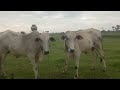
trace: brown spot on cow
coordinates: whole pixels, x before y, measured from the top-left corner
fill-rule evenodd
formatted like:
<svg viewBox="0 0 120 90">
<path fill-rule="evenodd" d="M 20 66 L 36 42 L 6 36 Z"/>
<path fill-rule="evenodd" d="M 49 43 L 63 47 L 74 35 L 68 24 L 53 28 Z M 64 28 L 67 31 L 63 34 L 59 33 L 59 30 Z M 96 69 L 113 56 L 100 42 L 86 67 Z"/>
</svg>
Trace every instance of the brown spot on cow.
<svg viewBox="0 0 120 90">
<path fill-rule="evenodd" d="M 84 38 L 80 35 L 78 35 L 75 37 L 79 40 L 83 39 Z"/>
</svg>

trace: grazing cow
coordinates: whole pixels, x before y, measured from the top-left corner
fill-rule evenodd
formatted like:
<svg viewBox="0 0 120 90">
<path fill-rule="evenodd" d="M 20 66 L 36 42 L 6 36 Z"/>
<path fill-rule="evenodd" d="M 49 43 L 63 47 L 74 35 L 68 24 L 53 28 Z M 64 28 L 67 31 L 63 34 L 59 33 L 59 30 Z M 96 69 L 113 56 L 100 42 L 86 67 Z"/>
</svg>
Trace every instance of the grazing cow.
<svg viewBox="0 0 120 90">
<path fill-rule="evenodd" d="M 101 32 L 95 29 L 91 28 L 92 29 L 88 29 L 76 31 L 67 31 L 62 37 L 62 38 L 64 41 L 65 49 L 67 53 L 67 57 L 72 57 L 76 59 L 76 66 L 75 64 L 76 73 L 74 77 L 74 78 L 78 78 L 78 70 L 79 66 L 80 54 L 82 53 L 87 54 L 90 49 L 95 57 L 96 57 L 92 66 L 92 69 L 95 69 L 95 63 L 97 56 L 99 56 L 101 61 L 103 64 L 103 68 L 104 72 L 106 70 L 106 66 L 104 58 L 103 50 L 102 41 L 102 37 Z M 67 59 L 65 59 L 65 62 L 64 73 L 67 69 L 67 63 L 68 63 Z"/>
<path fill-rule="evenodd" d="M 7 54 L 10 53 L 17 57 L 22 55 L 27 56 L 28 56 L 28 57 L 30 60 L 32 64 L 34 73 L 35 75 L 35 79 L 39 78 L 38 70 L 38 66 L 39 60 L 41 57 L 42 56 L 45 54 L 45 55 L 50 53 L 47 52 L 49 52 L 48 47 L 46 48 L 43 47 L 49 46 L 46 44 L 48 44 L 47 41 L 43 41 L 48 39 L 45 38 L 47 37 L 49 37 L 41 34 L 40 35 L 38 31 L 34 31 L 28 34 L 22 34 L 8 30 L 4 32 L 2 32 L 0 34 L 0 74 L 4 74 L 3 75 L 5 74 L 4 67 L 4 61 Z M 41 37 L 44 36 L 44 39 Z"/>
</svg>

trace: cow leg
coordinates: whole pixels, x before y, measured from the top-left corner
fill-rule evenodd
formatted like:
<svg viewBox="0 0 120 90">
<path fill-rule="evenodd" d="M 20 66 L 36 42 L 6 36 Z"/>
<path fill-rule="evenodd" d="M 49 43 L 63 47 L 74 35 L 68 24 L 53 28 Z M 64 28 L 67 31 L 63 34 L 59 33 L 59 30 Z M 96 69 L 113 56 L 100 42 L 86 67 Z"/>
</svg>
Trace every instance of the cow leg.
<svg viewBox="0 0 120 90">
<path fill-rule="evenodd" d="M 80 57 L 80 53 L 76 53 L 76 54 L 75 58 L 76 56 L 75 68 L 76 73 L 75 74 L 74 79 L 77 79 L 78 77 L 79 64 Z"/>
<path fill-rule="evenodd" d="M 42 61 L 44 57 L 43 56 L 45 55 L 41 54 L 40 53 L 39 58 L 38 56 L 40 63 Z"/>
<path fill-rule="evenodd" d="M 33 60 L 31 60 L 33 66 L 33 70 L 35 74 L 35 79 L 39 79 L 40 77 L 38 73 L 38 63 L 37 61 L 36 63 L 34 58 Z"/>
<path fill-rule="evenodd" d="M 0 57 L 0 72 L 1 76 L 6 76 L 6 74 L 4 70 L 4 62 L 6 55 L 7 54 L 1 54 Z"/>
<path fill-rule="evenodd" d="M 35 76 L 35 79 L 38 79 L 39 77 L 38 71 L 38 67 L 39 59 L 34 57 L 35 56 L 29 55 L 28 57 L 30 58 L 32 65 Z"/>
<path fill-rule="evenodd" d="M 104 59 L 104 56 L 102 48 L 101 50 L 98 50 L 100 57 L 100 61 L 102 62 L 103 66 L 103 71 L 106 71 L 106 63 Z"/>
<path fill-rule="evenodd" d="M 67 71 L 68 63 L 68 59 L 69 55 L 67 54 L 65 59 L 64 68 L 63 72 L 66 72 Z"/>
<path fill-rule="evenodd" d="M 96 65 L 95 67 L 97 58 L 97 53 L 94 49 L 94 51 L 92 51 L 93 57 L 95 57 L 93 61 L 93 63 L 91 69 L 91 70 L 95 70 Z"/>
<path fill-rule="evenodd" d="M 39 60 L 41 60 L 44 58 L 42 57 L 39 59 L 39 54 L 35 56 L 35 60 L 37 72 L 37 79 L 40 79 L 39 73 L 38 72 Z"/>
</svg>

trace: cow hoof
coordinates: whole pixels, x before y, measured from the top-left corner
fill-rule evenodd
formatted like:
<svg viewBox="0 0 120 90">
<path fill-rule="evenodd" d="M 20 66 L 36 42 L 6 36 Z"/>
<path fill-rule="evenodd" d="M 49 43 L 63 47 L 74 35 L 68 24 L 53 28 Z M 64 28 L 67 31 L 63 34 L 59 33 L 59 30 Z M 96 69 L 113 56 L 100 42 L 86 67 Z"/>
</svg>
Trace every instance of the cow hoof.
<svg viewBox="0 0 120 90">
<path fill-rule="evenodd" d="M 40 76 L 38 76 L 37 79 L 40 79 Z"/>
<path fill-rule="evenodd" d="M 35 77 L 35 79 L 40 79 L 40 76 L 36 76 L 38 77 Z"/>
<path fill-rule="evenodd" d="M 95 70 L 95 68 L 91 68 L 90 70 Z"/>
<path fill-rule="evenodd" d="M 7 75 L 1 74 L 0 77 L 3 78 L 7 78 Z"/>
<path fill-rule="evenodd" d="M 74 79 L 78 79 L 78 76 L 76 75 L 75 74 Z"/>
<path fill-rule="evenodd" d="M 93 66 L 92 65 L 91 70 L 95 70 L 95 66 Z"/>
<path fill-rule="evenodd" d="M 103 72 L 106 72 L 106 69 L 103 69 Z"/>
<path fill-rule="evenodd" d="M 74 79 L 78 79 L 78 77 L 74 77 Z"/>
<path fill-rule="evenodd" d="M 63 73 L 66 73 L 65 69 L 64 71 L 63 69 Z"/>
<path fill-rule="evenodd" d="M 11 79 L 14 79 L 15 77 L 13 73 L 11 75 Z"/>
<path fill-rule="evenodd" d="M 7 77 L 6 73 L 4 72 L 5 73 L 0 73 L 0 76 L 3 77 Z"/>
<path fill-rule="evenodd" d="M 105 66 L 103 69 L 103 72 L 107 71 L 106 70 Z"/>
<path fill-rule="evenodd" d="M 66 73 L 67 70 L 63 69 L 63 71 L 61 72 Z"/>
</svg>

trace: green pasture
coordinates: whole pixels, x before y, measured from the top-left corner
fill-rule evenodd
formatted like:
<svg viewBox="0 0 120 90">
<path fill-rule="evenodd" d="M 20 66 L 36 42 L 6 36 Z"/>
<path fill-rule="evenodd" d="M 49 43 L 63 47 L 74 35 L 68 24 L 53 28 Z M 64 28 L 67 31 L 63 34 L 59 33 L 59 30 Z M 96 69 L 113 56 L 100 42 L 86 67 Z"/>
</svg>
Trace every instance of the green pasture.
<svg viewBox="0 0 120 90">
<path fill-rule="evenodd" d="M 103 45 L 105 54 L 105 58 L 107 67 L 107 71 L 105 72 L 102 71 L 102 65 L 100 62 L 99 57 L 97 60 L 96 70 L 90 70 L 91 66 L 93 62 L 93 58 L 94 58 L 90 52 L 88 55 L 86 55 L 82 54 L 80 58 L 79 71 L 79 79 L 120 79 L 120 36 L 119 34 L 115 35 L 109 35 L 109 34 L 103 36 Z M 65 54 L 64 49 L 63 41 L 61 39 L 60 41 L 60 36 L 59 34 L 55 34 L 54 37 L 56 38 L 56 42 L 51 42 L 50 45 L 50 54 L 44 57 L 43 61 L 39 63 L 39 70 L 40 78 L 43 79 L 73 79 L 75 72 L 75 61 L 73 60 L 69 60 L 68 69 L 69 70 L 65 73 L 62 72 L 63 70 Z M 34 79 L 34 73 L 32 69 L 32 66 L 30 61 L 27 57 L 23 57 L 17 58 L 9 54 L 5 60 L 5 69 L 7 76 L 8 77 L 0 77 L 2 79 L 9 79 L 13 76 L 11 74 L 15 75 L 14 76 L 14 79 Z"/>
</svg>

